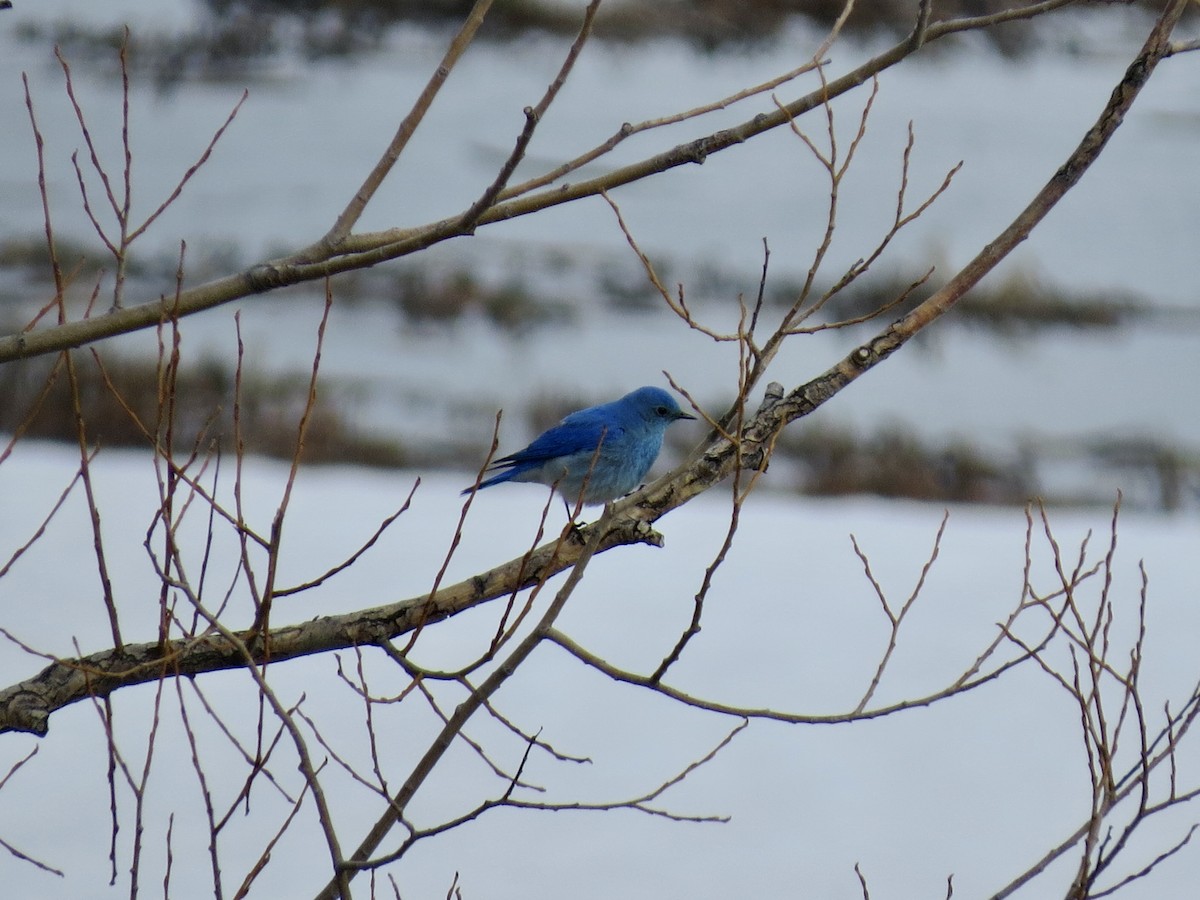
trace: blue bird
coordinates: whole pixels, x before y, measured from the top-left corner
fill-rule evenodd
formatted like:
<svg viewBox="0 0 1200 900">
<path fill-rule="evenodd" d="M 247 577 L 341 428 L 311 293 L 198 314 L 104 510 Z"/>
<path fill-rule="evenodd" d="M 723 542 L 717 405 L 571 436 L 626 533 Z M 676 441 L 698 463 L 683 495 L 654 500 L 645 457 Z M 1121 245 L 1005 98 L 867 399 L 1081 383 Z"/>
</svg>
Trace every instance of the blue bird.
<svg viewBox="0 0 1200 900">
<path fill-rule="evenodd" d="M 683 412 L 670 394 L 658 387 L 642 387 L 615 401 L 574 412 L 536 438 L 528 447 L 495 461 L 488 471 L 498 472 L 480 483 L 478 489 L 509 481 L 537 483 L 554 487 L 570 504 L 598 505 L 620 497 L 638 487 L 660 452 L 665 430 L 673 421 L 696 418 Z M 471 487 L 461 492 L 466 495 L 477 488 Z"/>
</svg>

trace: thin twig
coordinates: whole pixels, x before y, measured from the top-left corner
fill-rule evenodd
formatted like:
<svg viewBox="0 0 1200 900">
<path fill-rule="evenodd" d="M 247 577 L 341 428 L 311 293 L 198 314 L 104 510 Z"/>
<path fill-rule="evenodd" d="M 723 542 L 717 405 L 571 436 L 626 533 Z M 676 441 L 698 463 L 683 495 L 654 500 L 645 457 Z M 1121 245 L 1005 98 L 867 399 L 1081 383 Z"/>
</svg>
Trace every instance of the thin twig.
<svg viewBox="0 0 1200 900">
<path fill-rule="evenodd" d="M 492 0 L 476 0 L 459 30 L 453 38 L 442 59 L 410 110 L 401 123 L 386 150 L 326 235 L 316 244 L 296 254 L 297 259 L 323 259 L 348 236 L 372 198 L 399 158 L 455 66 L 473 39 L 491 6 Z"/>
</svg>

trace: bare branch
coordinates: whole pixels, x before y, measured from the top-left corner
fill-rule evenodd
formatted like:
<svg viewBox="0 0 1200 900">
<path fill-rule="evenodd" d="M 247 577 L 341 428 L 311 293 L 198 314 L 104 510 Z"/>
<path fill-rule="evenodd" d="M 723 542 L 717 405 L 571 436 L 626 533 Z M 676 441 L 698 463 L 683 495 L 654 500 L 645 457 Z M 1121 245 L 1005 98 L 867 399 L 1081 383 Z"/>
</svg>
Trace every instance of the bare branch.
<svg viewBox="0 0 1200 900">
<path fill-rule="evenodd" d="M 523 158 L 534 131 L 565 82 L 591 32 L 593 21 L 601 0 L 591 0 L 585 10 L 584 17 L 577 36 L 570 48 L 556 76 L 537 105 L 524 110 L 526 121 L 525 126 L 518 138 L 515 146 L 492 183 L 478 200 L 463 214 L 460 226 L 466 233 L 470 232 L 484 211 L 492 206 L 507 184 L 517 166 Z"/>
<path fill-rule="evenodd" d="M 533 630 L 510 652 L 508 656 L 455 710 L 403 784 L 396 793 L 382 815 L 351 857 L 336 870 L 334 880 L 317 896 L 323 900 L 331 900 L 346 893 L 339 886 L 366 864 L 379 845 L 401 819 L 410 801 L 436 766 L 467 721 L 499 688 L 544 639 L 583 576 L 589 561 L 600 548 L 606 530 L 601 526 L 614 515 L 610 504 L 592 529 L 565 582 Z M 558 544 L 565 542 L 560 538 Z"/>
<path fill-rule="evenodd" d="M 868 559 L 859 546 L 856 538 L 851 534 L 851 540 L 856 554 L 862 562 L 866 576 L 873 587 L 889 622 L 890 628 L 888 643 L 869 685 L 853 712 L 858 713 L 862 712 L 870 701 L 881 682 L 884 672 L 898 644 L 899 632 L 905 618 L 923 589 L 926 579 L 940 551 L 941 543 L 949 517 L 949 511 L 946 509 L 934 539 L 930 555 L 922 568 L 916 584 L 898 612 L 893 612 L 888 603 L 884 591 L 871 571 Z"/>
<path fill-rule="evenodd" d="M 249 96 L 249 91 L 245 90 L 224 121 L 215 131 L 199 157 L 185 172 L 167 197 L 142 223 L 131 231 L 125 241 L 126 245 L 131 243 L 148 229 L 172 204 L 181 194 L 185 186 L 208 161 L 220 140 L 235 118 Z"/>
<path fill-rule="evenodd" d="M 323 259 L 348 236 L 369 202 L 397 161 L 459 59 L 473 40 L 491 6 L 492 0 L 476 0 L 472 8 L 422 92 L 398 128 L 390 144 L 328 233 L 316 244 L 296 254 L 295 259 Z"/>
</svg>

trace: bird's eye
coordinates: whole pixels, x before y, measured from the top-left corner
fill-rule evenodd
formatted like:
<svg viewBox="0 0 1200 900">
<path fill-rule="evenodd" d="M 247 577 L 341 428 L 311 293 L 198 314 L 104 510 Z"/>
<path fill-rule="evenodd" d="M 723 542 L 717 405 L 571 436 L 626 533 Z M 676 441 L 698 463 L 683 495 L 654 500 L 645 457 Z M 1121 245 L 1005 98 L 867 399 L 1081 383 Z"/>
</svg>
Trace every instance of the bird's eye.
<svg viewBox="0 0 1200 900">
<path fill-rule="evenodd" d="M 666 417 L 670 411 L 664 406 L 660 406 L 656 408 L 656 413 L 661 417 Z"/>
</svg>

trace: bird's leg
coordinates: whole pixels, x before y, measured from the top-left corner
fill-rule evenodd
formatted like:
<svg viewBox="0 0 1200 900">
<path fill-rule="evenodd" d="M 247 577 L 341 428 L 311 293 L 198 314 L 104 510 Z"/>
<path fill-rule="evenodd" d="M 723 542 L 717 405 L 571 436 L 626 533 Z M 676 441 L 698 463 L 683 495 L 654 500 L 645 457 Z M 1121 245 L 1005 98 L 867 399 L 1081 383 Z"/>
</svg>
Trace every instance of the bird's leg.
<svg viewBox="0 0 1200 900">
<path fill-rule="evenodd" d="M 582 503 L 577 501 L 573 509 L 566 497 L 562 497 L 569 525 L 569 536 L 582 545 L 586 542 L 581 530 L 586 523 L 579 521 L 577 517 L 581 514 Z"/>
</svg>

